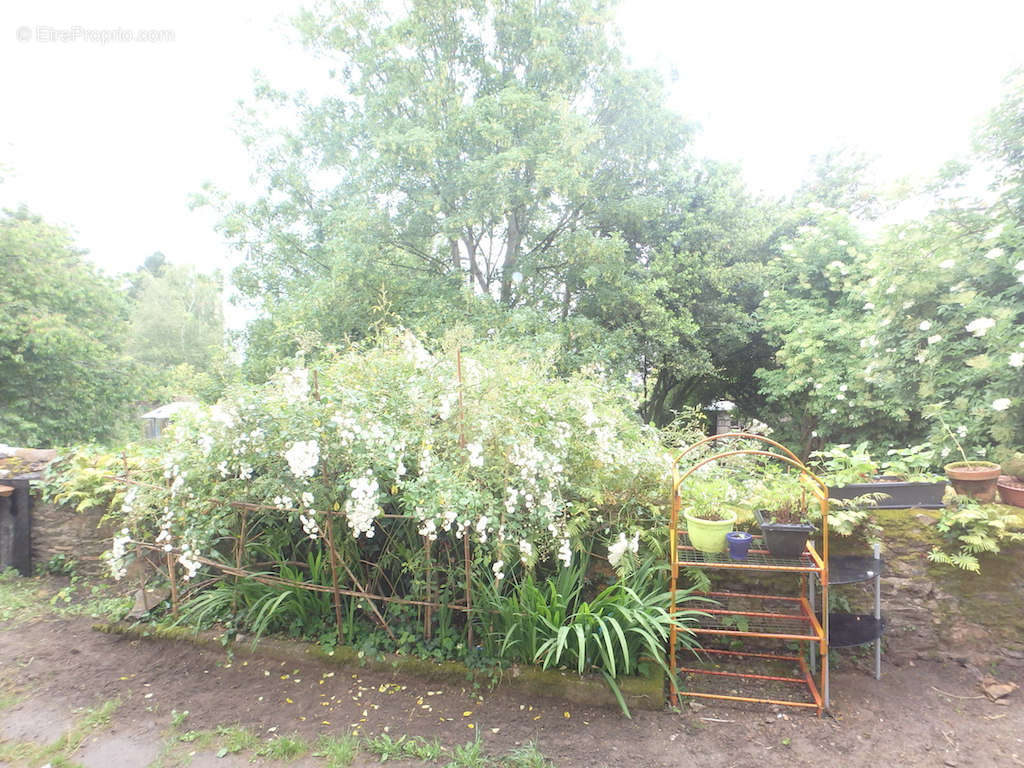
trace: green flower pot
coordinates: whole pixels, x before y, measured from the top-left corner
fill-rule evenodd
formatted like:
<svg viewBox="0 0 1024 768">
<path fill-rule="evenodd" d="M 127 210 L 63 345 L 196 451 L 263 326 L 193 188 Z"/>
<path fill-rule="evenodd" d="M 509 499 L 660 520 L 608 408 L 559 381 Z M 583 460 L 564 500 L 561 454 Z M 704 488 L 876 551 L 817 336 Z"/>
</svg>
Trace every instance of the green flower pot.
<svg viewBox="0 0 1024 768">
<path fill-rule="evenodd" d="M 687 532 L 691 543 L 697 550 L 709 553 L 723 553 L 726 549 L 726 535 L 732 531 L 737 518 L 736 513 L 731 511 L 724 512 L 728 517 L 722 520 L 710 520 L 693 517 L 684 511 L 684 515 L 687 525 Z"/>
</svg>

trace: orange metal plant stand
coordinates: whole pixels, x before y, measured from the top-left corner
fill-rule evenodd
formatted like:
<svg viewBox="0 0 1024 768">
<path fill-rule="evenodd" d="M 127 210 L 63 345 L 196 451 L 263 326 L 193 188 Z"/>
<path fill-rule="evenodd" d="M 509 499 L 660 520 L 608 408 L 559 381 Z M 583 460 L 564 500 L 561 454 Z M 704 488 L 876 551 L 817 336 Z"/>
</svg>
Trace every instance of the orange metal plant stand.
<svg viewBox="0 0 1024 768">
<path fill-rule="evenodd" d="M 677 707 L 680 696 L 760 703 L 815 709 L 819 715 L 829 707 L 828 648 L 828 488 L 789 449 L 765 437 L 743 433 L 729 433 L 706 438 L 688 447 L 674 460 L 669 537 L 671 611 L 674 616 L 678 610 L 679 572 L 681 567 L 739 573 L 798 574 L 801 589 L 797 595 L 769 595 L 729 592 L 707 592 L 711 607 L 701 609 L 703 616 L 698 626 L 687 628 L 700 638 L 715 636 L 726 638 L 760 638 L 782 642 L 808 643 L 810 664 L 802 653 L 756 653 L 711 648 L 698 651 L 715 666 L 679 666 L 677 653 L 679 627 L 672 625 L 669 647 L 670 703 Z M 746 560 L 732 560 L 726 555 L 704 553 L 690 546 L 684 524 L 680 530 L 681 486 L 697 470 L 715 461 L 738 455 L 758 456 L 779 461 L 797 470 L 808 482 L 821 507 L 821 554 L 810 539 L 799 558 L 775 559 L 755 541 Z M 691 679 L 732 683 L 774 684 L 779 689 L 805 691 L 807 695 L 802 699 L 774 695 L 749 697 L 731 688 L 727 693 L 685 689 L 678 684 L 680 673 Z M 680 472 L 680 460 L 698 448 L 722 440 L 752 440 L 778 450 L 742 448 L 723 451 L 703 459 Z M 723 664 L 774 663 L 801 670 L 799 676 L 723 670 Z M 820 611 L 817 600 L 816 585 L 820 585 Z M 815 681 L 815 666 L 820 669 Z"/>
</svg>

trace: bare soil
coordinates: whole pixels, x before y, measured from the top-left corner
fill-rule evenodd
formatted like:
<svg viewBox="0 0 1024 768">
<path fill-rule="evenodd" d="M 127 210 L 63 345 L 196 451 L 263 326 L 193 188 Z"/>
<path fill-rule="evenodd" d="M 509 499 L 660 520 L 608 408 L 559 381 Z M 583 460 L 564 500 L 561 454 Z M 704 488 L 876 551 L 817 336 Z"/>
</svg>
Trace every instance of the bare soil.
<svg viewBox="0 0 1024 768">
<path fill-rule="evenodd" d="M 791 766 L 1024 766 L 1024 698 L 1020 689 L 996 704 L 983 695 L 978 677 L 991 674 L 1002 682 L 1024 683 L 1024 662 L 1013 660 L 986 671 L 905 658 L 899 666 L 885 664 L 880 682 L 868 672 L 869 660 L 846 654 L 832 676 L 833 716 L 820 718 L 800 710 L 712 702 L 684 706 L 682 712 L 635 712 L 629 721 L 616 710 L 571 706 L 562 701 L 443 684 L 357 668 L 239 658 L 186 643 L 139 639 L 94 632 L 91 618 L 42 618 L 0 624 L 0 694 L 17 699 L 0 712 L 0 741 L 49 741 L 72 726 L 81 710 L 118 697 L 122 702 L 109 725 L 92 733 L 72 759 L 85 766 L 144 766 L 155 762 L 171 731 L 172 711 L 191 713 L 182 728 L 210 728 L 220 724 L 241 724 L 264 736 L 296 732 L 310 741 L 320 733 L 373 735 L 381 733 L 436 738 L 449 747 L 483 736 L 487 751 L 498 754 L 533 741 L 556 766 L 759 766 L 782 762 Z M 231 755 L 221 759 L 200 749 L 190 756 L 192 765 L 244 765 L 250 758 Z M 373 756 L 362 755 L 356 765 L 377 765 Z M 321 765 L 316 758 L 307 757 L 292 765 Z"/>
</svg>

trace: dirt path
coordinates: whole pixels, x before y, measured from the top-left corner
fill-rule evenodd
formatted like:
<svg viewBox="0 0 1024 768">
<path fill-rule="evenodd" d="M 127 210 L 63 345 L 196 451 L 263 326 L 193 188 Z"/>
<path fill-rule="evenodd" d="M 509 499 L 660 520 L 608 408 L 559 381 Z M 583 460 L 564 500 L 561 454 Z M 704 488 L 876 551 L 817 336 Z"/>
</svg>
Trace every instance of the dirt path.
<svg viewBox="0 0 1024 768">
<path fill-rule="evenodd" d="M 532 741 L 556 766 L 762 766 L 772 760 L 798 766 L 1024 766 L 1024 698 L 1018 690 L 1001 706 L 983 698 L 972 670 L 923 662 L 885 667 L 881 682 L 848 665 L 833 675 L 834 720 L 800 712 L 710 704 L 682 712 L 635 712 L 631 722 L 615 711 L 567 706 L 563 702 L 483 692 L 363 670 L 250 659 L 243 661 L 188 645 L 102 634 L 91 630 L 91 618 L 45 618 L 0 626 L 0 737 L 9 754 L 18 742 L 50 743 L 82 720 L 81 710 L 120 700 L 108 723 L 87 733 L 72 760 L 86 766 L 247 765 L 251 752 L 216 760 L 212 749 L 179 741 L 183 731 L 232 724 L 247 726 L 262 739 L 295 732 L 309 742 L 321 733 L 427 737 L 450 747 L 481 736 L 488 752 L 498 755 Z M 1000 679 L 1024 683 L 1020 666 L 993 670 Z M 354 765 L 378 765 L 376 759 L 364 753 Z M 172 731 L 172 711 L 189 715 Z M 323 765 L 317 758 L 307 757 L 298 765 Z"/>
</svg>

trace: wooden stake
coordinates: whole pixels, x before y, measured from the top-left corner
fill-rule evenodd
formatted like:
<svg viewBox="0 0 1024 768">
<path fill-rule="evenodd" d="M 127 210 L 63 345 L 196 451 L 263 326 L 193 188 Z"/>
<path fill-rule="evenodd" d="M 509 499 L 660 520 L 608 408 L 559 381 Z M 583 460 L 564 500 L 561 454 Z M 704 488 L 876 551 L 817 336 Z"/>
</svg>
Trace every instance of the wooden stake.
<svg viewBox="0 0 1024 768">
<path fill-rule="evenodd" d="M 173 557 L 172 552 L 166 552 L 166 558 L 171 594 L 172 614 L 178 616 L 178 610 L 179 600 L 177 583 Z"/>
<path fill-rule="evenodd" d="M 339 645 L 343 640 L 343 626 L 341 614 L 339 588 L 335 557 L 340 558 L 335 550 L 333 534 L 333 526 L 331 516 L 327 516 L 326 524 L 327 530 L 327 541 L 329 552 L 329 560 L 331 569 L 333 592 L 332 590 Z"/>
<path fill-rule="evenodd" d="M 457 349 L 457 369 L 458 387 L 459 409 L 459 443 L 460 447 L 465 448 L 466 444 L 465 429 L 465 417 L 463 391 L 464 385 L 462 369 L 461 354 L 461 347 Z"/>
<path fill-rule="evenodd" d="M 474 640 L 472 622 L 472 600 L 471 577 L 471 558 L 469 536 L 469 529 L 467 525 L 467 529 L 463 532 L 464 552 L 465 574 L 465 591 L 467 614 L 467 641 L 470 649 L 474 648 Z"/>
<path fill-rule="evenodd" d="M 431 546 L 431 540 L 425 537 L 424 542 L 424 546 L 426 561 L 426 602 L 431 603 L 433 598 L 432 589 Z M 429 641 L 432 637 L 432 610 L 429 605 L 425 608 L 424 615 L 424 638 Z"/>
</svg>

